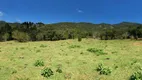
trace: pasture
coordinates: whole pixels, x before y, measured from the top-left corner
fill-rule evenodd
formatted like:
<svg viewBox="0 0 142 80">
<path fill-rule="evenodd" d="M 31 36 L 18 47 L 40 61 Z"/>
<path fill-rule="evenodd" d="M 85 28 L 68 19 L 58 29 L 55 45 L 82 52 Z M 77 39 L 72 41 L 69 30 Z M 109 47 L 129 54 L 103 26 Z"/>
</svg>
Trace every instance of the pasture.
<svg viewBox="0 0 142 80">
<path fill-rule="evenodd" d="M 102 40 L 88 39 L 84 39 L 80 42 L 76 41 L 78 40 L 76 39 L 72 40 L 50 41 L 45 41 L 31 42 L 21 43 L 13 41 L 4 42 L 0 42 L 0 80 L 129 80 L 130 76 L 136 71 L 137 71 L 142 68 L 142 41 L 128 40 L 106 40 L 108 41 Z M 106 75 L 104 74 L 100 74 L 100 72 L 96 70 L 99 64 L 103 64 L 105 67 L 110 69 L 111 73 Z M 47 78 L 41 75 L 41 71 L 45 68 L 49 68 L 53 71 L 53 75 Z M 37 66 L 35 64 L 37 60 L 41 61 L 45 65 Z M 60 73 L 56 70 L 60 68 L 61 72 Z"/>
</svg>

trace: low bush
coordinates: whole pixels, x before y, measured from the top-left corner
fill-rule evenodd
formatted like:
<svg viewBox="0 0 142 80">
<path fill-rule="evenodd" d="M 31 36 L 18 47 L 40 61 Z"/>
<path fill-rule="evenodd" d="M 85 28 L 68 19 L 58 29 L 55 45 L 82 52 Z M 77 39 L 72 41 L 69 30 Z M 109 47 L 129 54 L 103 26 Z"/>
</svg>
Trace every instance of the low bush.
<svg viewBox="0 0 142 80">
<path fill-rule="evenodd" d="M 99 56 L 99 55 L 103 55 L 108 54 L 101 49 L 91 48 L 90 48 L 86 50 L 92 53 L 94 53 Z"/>
<path fill-rule="evenodd" d="M 34 64 L 34 66 L 38 66 L 36 67 L 40 66 L 44 66 L 44 64 L 43 60 L 37 60 Z"/>
<path fill-rule="evenodd" d="M 42 45 L 39 46 L 43 48 L 47 47 L 47 45 L 40 44 Z"/>
<path fill-rule="evenodd" d="M 138 72 L 133 73 L 130 78 L 129 80 L 142 80 L 142 71 L 138 71 Z"/>
<path fill-rule="evenodd" d="M 26 48 L 22 47 L 20 49 L 24 50 Z"/>
<path fill-rule="evenodd" d="M 47 78 L 48 78 L 53 75 L 53 71 L 49 68 L 46 68 L 41 71 L 41 75 Z"/>
<path fill-rule="evenodd" d="M 118 51 L 114 51 L 110 53 L 115 54 L 118 53 L 116 52 Z"/>
<path fill-rule="evenodd" d="M 82 37 L 80 36 L 78 36 L 78 42 L 81 42 L 82 41 Z"/>
<path fill-rule="evenodd" d="M 36 50 L 36 53 L 41 52 L 41 50 Z"/>
<path fill-rule="evenodd" d="M 69 46 L 69 48 L 80 48 L 82 46 L 78 45 L 73 45 Z"/>
<path fill-rule="evenodd" d="M 101 74 L 108 75 L 112 73 L 110 72 L 112 72 L 110 68 L 106 67 L 105 67 L 101 64 L 99 64 L 96 70 Z"/>
<path fill-rule="evenodd" d="M 17 72 L 17 70 L 13 69 L 11 73 L 12 74 L 18 73 Z"/>
<path fill-rule="evenodd" d="M 62 73 L 62 69 L 61 68 L 57 68 L 56 72 L 61 73 Z"/>
<path fill-rule="evenodd" d="M 133 64 L 137 63 L 137 60 L 133 60 L 131 64 L 131 65 L 135 65 Z"/>
</svg>

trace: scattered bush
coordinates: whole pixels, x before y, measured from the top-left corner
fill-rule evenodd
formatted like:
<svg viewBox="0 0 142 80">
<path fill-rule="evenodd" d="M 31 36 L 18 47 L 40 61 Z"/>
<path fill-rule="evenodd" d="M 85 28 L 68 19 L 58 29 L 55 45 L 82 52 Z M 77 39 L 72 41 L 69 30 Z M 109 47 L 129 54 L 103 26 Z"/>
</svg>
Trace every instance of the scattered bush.
<svg viewBox="0 0 142 80">
<path fill-rule="evenodd" d="M 142 80 L 142 71 L 138 71 L 138 72 L 133 73 L 130 78 L 129 80 Z"/>
<path fill-rule="evenodd" d="M 84 54 L 82 51 L 80 54 Z"/>
<path fill-rule="evenodd" d="M 44 66 L 44 62 L 42 60 L 38 60 L 33 64 L 38 67 L 39 66 Z"/>
<path fill-rule="evenodd" d="M 40 47 L 44 48 L 48 46 L 41 44 Z"/>
<path fill-rule="evenodd" d="M 135 60 L 130 64 L 133 65 L 138 62 L 137 61 L 137 60 Z"/>
<path fill-rule="evenodd" d="M 106 60 L 110 60 L 110 58 L 106 58 Z"/>
<path fill-rule="evenodd" d="M 18 72 L 15 70 L 11 72 L 13 73 L 11 74 L 14 74 Z"/>
<path fill-rule="evenodd" d="M 116 69 L 119 67 L 117 66 L 113 67 Z"/>
<path fill-rule="evenodd" d="M 114 52 L 110 52 L 113 54 L 117 53 L 117 51 L 112 51 Z"/>
<path fill-rule="evenodd" d="M 78 45 L 73 45 L 69 46 L 69 48 L 80 48 L 82 46 Z"/>
<path fill-rule="evenodd" d="M 82 37 L 80 36 L 78 36 L 78 41 L 81 42 L 82 41 Z"/>
<path fill-rule="evenodd" d="M 59 67 L 56 71 L 56 72 L 61 73 L 62 73 L 62 69 L 60 68 Z"/>
<path fill-rule="evenodd" d="M 5 33 L 2 37 L 3 40 L 6 41 L 10 38 L 10 34 L 9 33 Z"/>
<path fill-rule="evenodd" d="M 36 50 L 36 53 L 41 52 L 41 50 Z"/>
<path fill-rule="evenodd" d="M 92 53 L 94 53 L 99 56 L 100 55 L 104 55 L 108 53 L 105 53 L 102 49 L 90 48 L 86 50 Z"/>
<path fill-rule="evenodd" d="M 110 68 L 106 67 L 105 67 L 101 64 L 99 64 L 96 70 L 99 72 L 100 72 L 100 74 L 108 75 L 112 73 L 110 72 L 112 72 Z"/>
<path fill-rule="evenodd" d="M 29 37 L 28 33 L 18 31 L 18 30 L 14 31 L 12 33 L 12 38 L 20 42 L 26 42 L 30 40 L 30 35 Z"/>
<path fill-rule="evenodd" d="M 22 49 L 26 49 L 23 47 L 19 48 Z"/>
<path fill-rule="evenodd" d="M 18 50 L 17 46 L 16 49 L 17 50 Z"/>
<path fill-rule="evenodd" d="M 46 68 L 41 71 L 41 75 L 47 78 L 48 78 L 53 75 L 53 71 L 49 68 Z"/>
<path fill-rule="evenodd" d="M 107 68 L 104 68 L 104 69 L 100 71 L 100 74 L 108 75 L 111 74 L 111 69 Z"/>
</svg>

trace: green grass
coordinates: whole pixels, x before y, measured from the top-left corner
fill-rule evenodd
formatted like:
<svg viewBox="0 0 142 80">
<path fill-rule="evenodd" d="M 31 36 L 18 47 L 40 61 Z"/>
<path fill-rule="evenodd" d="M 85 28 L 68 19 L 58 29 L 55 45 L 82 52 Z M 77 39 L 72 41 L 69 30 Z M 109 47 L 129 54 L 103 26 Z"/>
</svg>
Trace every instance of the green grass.
<svg viewBox="0 0 142 80">
<path fill-rule="evenodd" d="M 30 42 L 25 43 L 21 43 L 12 41 L 6 42 L 0 42 L 0 80 L 129 80 L 129 79 L 133 73 L 142 68 L 142 41 L 122 40 L 111 40 L 105 41 L 105 40 L 83 39 L 80 43 L 76 38 L 75 40 L 51 41 Z M 101 63 L 106 66 L 110 67 L 112 71 L 110 75 L 101 75 L 96 71 L 96 67 Z M 51 76 L 47 79 L 41 75 L 41 70 L 48 67 L 51 68 L 54 73 L 55 74 Z M 98 56 L 86 50 L 90 48 L 100 49 L 104 52 L 108 54 Z M 37 60 L 43 60 L 45 66 L 37 67 L 33 65 Z M 59 67 L 62 69 L 62 73 L 59 73 L 55 71 L 59 68 Z"/>
</svg>

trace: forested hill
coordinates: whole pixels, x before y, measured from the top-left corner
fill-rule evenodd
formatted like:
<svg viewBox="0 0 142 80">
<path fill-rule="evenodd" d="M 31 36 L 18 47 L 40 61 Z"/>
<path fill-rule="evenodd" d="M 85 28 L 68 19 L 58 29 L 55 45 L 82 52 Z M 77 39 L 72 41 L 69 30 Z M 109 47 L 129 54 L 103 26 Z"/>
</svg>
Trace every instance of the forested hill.
<svg viewBox="0 0 142 80">
<path fill-rule="evenodd" d="M 78 23 L 70 22 L 65 22 L 50 24 L 45 24 L 40 22 L 38 23 L 29 22 L 19 23 L 9 23 L 4 21 L 0 21 L 0 41 L 16 40 L 21 42 L 30 41 L 43 41 L 41 40 L 48 41 L 63 40 L 67 39 L 82 38 L 95 38 L 103 40 L 121 39 L 135 38 L 134 39 L 142 38 L 142 24 L 136 23 L 127 22 L 123 22 L 118 24 L 107 24 L 105 23 L 97 24 L 82 22 Z"/>
</svg>

